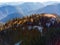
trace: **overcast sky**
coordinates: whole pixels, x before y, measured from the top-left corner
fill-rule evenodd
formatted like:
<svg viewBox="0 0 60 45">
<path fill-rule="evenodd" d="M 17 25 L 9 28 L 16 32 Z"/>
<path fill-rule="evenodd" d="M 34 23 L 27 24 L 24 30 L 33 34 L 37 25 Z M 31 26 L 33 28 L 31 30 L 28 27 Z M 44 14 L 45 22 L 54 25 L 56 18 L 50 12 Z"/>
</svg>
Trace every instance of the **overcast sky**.
<svg viewBox="0 0 60 45">
<path fill-rule="evenodd" d="M 0 0 L 0 3 L 11 2 L 43 2 L 41 3 L 51 1 L 56 1 L 60 2 L 59 0 Z"/>
</svg>

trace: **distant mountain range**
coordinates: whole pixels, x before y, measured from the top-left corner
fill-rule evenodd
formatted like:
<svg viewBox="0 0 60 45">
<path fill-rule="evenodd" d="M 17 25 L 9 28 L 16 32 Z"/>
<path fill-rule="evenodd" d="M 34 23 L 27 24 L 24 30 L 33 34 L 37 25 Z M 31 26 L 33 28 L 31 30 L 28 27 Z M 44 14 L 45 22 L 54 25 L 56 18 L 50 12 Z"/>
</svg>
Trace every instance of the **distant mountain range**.
<svg viewBox="0 0 60 45">
<path fill-rule="evenodd" d="M 41 3 L 36 2 L 38 3 L 29 2 L 25 2 L 27 3 L 24 3 L 20 5 L 19 4 L 16 8 L 18 7 L 22 9 L 22 10 L 25 15 L 29 15 L 28 11 L 29 12 L 35 10 L 37 10 L 45 6 Z"/>
<path fill-rule="evenodd" d="M 56 3 L 52 2 L 52 4 L 50 3 L 51 4 L 47 3 L 43 4 L 44 3 L 34 2 L 26 2 L 21 4 L 15 5 L 2 5 L 0 8 L 0 20 L 1 22 L 5 22 L 9 20 L 17 17 L 22 18 L 24 16 L 30 15 L 33 14 L 48 13 L 52 13 L 60 15 L 60 3 L 54 2 Z"/>
<path fill-rule="evenodd" d="M 43 13 L 51 13 L 60 15 L 60 4 L 55 4 L 53 5 L 49 5 L 43 8 L 37 10 L 36 12 L 37 14 L 40 13 L 38 14 Z"/>
<path fill-rule="evenodd" d="M 0 21 L 5 22 L 6 22 L 15 18 L 22 18 L 23 17 L 22 14 L 21 14 L 17 12 L 18 13 L 13 13 L 8 15 Z"/>
</svg>

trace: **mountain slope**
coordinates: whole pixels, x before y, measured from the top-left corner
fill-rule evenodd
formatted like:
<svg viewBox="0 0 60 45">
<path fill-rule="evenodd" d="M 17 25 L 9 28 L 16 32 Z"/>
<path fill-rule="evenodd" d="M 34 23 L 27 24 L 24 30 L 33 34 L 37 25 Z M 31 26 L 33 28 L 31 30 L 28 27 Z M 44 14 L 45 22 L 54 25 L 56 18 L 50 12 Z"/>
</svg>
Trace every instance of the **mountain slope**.
<svg viewBox="0 0 60 45">
<path fill-rule="evenodd" d="M 60 15 L 60 4 L 57 4 L 53 5 L 49 5 L 43 8 L 37 10 L 36 13 L 40 14 L 41 13 L 52 13 Z"/>
<path fill-rule="evenodd" d="M 24 3 L 16 5 L 1 5 L 0 10 L 0 20 L 4 19 L 4 18 L 10 14 L 15 13 L 16 12 L 17 14 L 17 12 L 23 14 L 25 16 L 29 14 L 28 12 L 33 11 L 31 10 L 36 10 L 44 6 L 42 5 L 44 4 L 39 3 L 27 2 L 25 3 Z"/>
<path fill-rule="evenodd" d="M 0 9 L 0 20 L 7 16 L 8 15 L 12 13 L 17 12 L 17 11 L 14 6 L 8 5 L 4 5 L 6 6 L 1 6 Z"/>
<path fill-rule="evenodd" d="M 44 4 L 36 2 L 37 3 L 29 2 L 25 2 L 27 3 L 23 3 L 15 6 L 14 4 L 14 6 L 10 5 L 1 6 L 0 9 L 0 18 L 1 22 L 4 18 L 5 20 L 5 17 L 7 17 L 14 13 L 17 13 L 17 12 L 23 14 L 21 15 L 20 16 L 24 15 L 25 16 L 29 15 L 34 14 L 47 13 L 52 13 L 60 15 L 60 3 L 56 3 L 55 5 L 55 3 L 51 5 L 48 5 L 44 6 Z M 5 22 L 4 20 L 3 22 Z M 16 14 L 14 14 L 14 15 L 15 15 Z M 14 16 L 13 17 L 14 19 Z"/>
<path fill-rule="evenodd" d="M 13 13 L 6 16 L 6 17 L 1 20 L 0 19 L 1 22 L 5 22 L 11 20 L 15 18 L 22 18 L 24 16 L 20 13 Z"/>
<path fill-rule="evenodd" d="M 33 11 L 31 10 L 36 10 L 43 7 L 44 5 L 42 3 L 36 2 L 37 3 L 31 2 L 28 2 L 24 3 L 20 5 L 19 5 L 15 7 L 20 9 L 21 7 L 21 9 L 25 15 L 26 15 L 30 14 L 27 12 Z M 33 12 L 31 12 L 31 13 L 32 13 Z"/>
</svg>

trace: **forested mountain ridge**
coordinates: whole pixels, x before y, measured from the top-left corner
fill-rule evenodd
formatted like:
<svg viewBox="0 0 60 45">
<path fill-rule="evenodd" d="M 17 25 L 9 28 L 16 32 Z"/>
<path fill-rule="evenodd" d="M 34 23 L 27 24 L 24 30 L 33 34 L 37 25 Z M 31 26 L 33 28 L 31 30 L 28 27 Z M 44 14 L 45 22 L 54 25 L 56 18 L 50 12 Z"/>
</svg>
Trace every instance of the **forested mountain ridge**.
<svg viewBox="0 0 60 45">
<path fill-rule="evenodd" d="M 60 37 L 59 35 L 60 35 L 60 34 L 58 34 L 60 31 L 59 30 L 60 30 L 60 22 L 57 15 L 56 14 L 45 14 L 45 13 L 42 13 L 42 14 L 34 14 L 30 16 L 27 16 L 22 18 L 16 18 L 16 19 L 11 20 L 6 23 L 6 24 L 3 25 L 0 29 L 0 39 L 1 39 L 1 42 L 0 42 L 1 45 L 3 45 L 2 43 L 4 43 L 4 45 L 8 44 L 8 45 L 13 45 L 18 42 L 17 42 L 22 41 L 21 45 L 49 45 L 52 42 L 53 43 L 52 41 L 52 38 L 54 38 L 54 35 L 55 35 L 55 37 L 58 40 L 57 38 Z M 50 39 L 51 39 L 51 42 L 50 42 Z M 51 37 L 53 37 L 51 38 Z M 53 39 L 53 40 L 55 40 Z M 4 40 L 2 41 L 2 40 Z M 51 35 L 52 34 L 52 35 Z M 49 40 L 49 41 L 48 40 Z M 55 43 L 54 43 L 55 44 Z"/>
</svg>

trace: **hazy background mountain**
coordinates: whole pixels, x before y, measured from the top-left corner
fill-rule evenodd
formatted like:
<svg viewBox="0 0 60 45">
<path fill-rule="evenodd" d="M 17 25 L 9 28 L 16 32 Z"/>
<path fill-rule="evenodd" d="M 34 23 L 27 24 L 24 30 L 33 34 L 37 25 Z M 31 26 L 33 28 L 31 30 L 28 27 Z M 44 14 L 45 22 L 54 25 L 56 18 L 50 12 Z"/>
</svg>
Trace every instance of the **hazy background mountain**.
<svg viewBox="0 0 60 45">
<path fill-rule="evenodd" d="M 60 15 L 60 4 L 55 4 L 53 5 L 49 5 L 43 8 L 37 10 L 36 13 L 40 13 L 38 14 L 43 13 L 52 13 Z"/>
<path fill-rule="evenodd" d="M 15 5 L 2 5 L 0 8 L 0 21 L 5 22 L 11 19 L 15 18 L 17 17 L 15 16 L 20 17 L 25 16 L 30 14 L 27 12 L 31 12 L 30 11 L 39 9 L 43 7 L 43 4 L 39 3 L 27 2 L 26 3 Z M 15 14 L 14 15 L 14 13 L 15 13 Z M 19 16 L 17 16 L 17 15 L 18 15 Z"/>
<path fill-rule="evenodd" d="M 16 12 L 17 13 L 13 13 L 8 15 L 0 21 L 5 22 L 6 22 L 15 18 L 22 18 L 24 16 L 20 13 Z"/>
<path fill-rule="evenodd" d="M 52 3 L 46 2 L 47 3 L 34 2 L 26 2 L 21 4 L 15 5 L 1 5 L 0 8 L 0 20 L 1 22 L 5 22 L 11 19 L 18 17 L 23 18 L 21 17 L 33 14 L 48 13 L 52 13 L 60 15 L 60 3 L 56 2 L 50 2 Z"/>
<path fill-rule="evenodd" d="M 27 2 L 25 3 L 24 3 L 20 5 L 16 6 L 16 8 L 20 9 L 21 8 L 24 14 L 25 15 L 29 15 L 28 11 L 29 12 L 35 10 L 37 10 L 45 6 L 41 3 L 37 2 L 33 3 L 34 2 Z"/>
<path fill-rule="evenodd" d="M 7 16 L 8 15 L 12 13 L 17 12 L 14 6 L 6 5 L 1 7 L 0 8 L 0 20 Z"/>
</svg>

